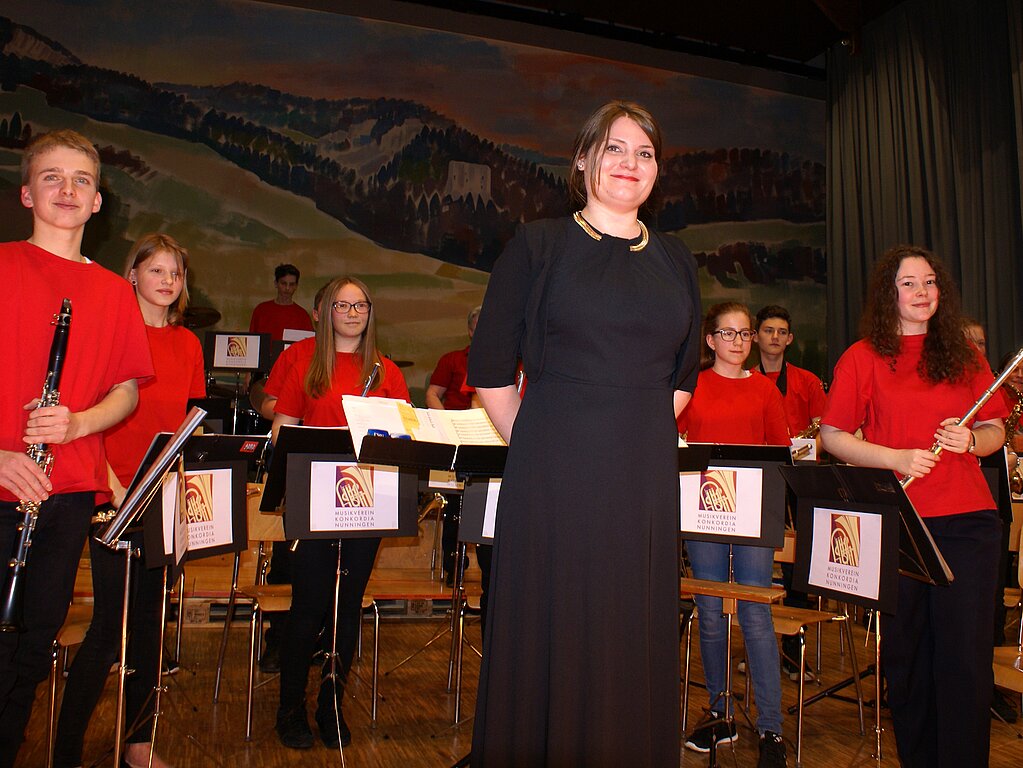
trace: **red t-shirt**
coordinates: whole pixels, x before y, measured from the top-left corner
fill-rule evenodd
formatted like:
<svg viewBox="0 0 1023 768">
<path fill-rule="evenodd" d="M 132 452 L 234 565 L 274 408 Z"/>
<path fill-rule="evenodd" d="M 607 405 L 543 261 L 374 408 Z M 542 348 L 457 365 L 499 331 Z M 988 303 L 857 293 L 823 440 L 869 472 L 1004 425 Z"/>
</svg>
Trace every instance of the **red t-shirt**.
<svg viewBox="0 0 1023 768">
<path fill-rule="evenodd" d="M 960 418 L 993 381 L 993 375 L 978 353 L 979 370 L 958 384 L 925 382 L 916 371 L 926 335 L 904 336 L 894 371 L 866 340 L 858 341 L 846 351 L 838 361 L 821 423 L 852 433 L 861 427 L 868 442 L 898 449 L 916 448 L 927 450 L 932 446 L 939 423 L 949 417 Z M 930 473 L 912 483 L 906 492 L 922 517 L 934 517 L 995 508 L 995 503 L 974 455 L 944 452 Z M 1009 413 L 1003 398 L 992 397 L 976 416 L 978 421 L 1004 417 Z"/>
<path fill-rule="evenodd" d="M 72 315 L 67 349 L 60 387 L 60 402 L 74 412 L 84 411 L 100 402 L 116 384 L 132 379 L 146 379 L 154 373 L 141 312 L 128 282 L 96 263 L 70 261 L 23 241 L 0 244 L 0 269 L 4 277 L 5 299 L 0 302 L 0 356 L 7 368 L 0 380 L 0 449 L 24 452 L 27 445 L 22 441 L 29 413 L 21 407 L 41 395 L 54 329 L 52 318 L 59 311 L 63 297 L 72 299 Z M 106 465 L 101 434 L 92 434 L 67 444 L 52 446 L 53 466 L 51 477 L 54 493 L 104 490 L 107 486 Z M 0 500 L 16 501 L 8 490 L 0 487 Z"/>
<path fill-rule="evenodd" d="M 250 333 L 269 333 L 272 340 L 282 341 L 284 329 L 310 331 L 314 330 L 310 317 L 304 308 L 295 303 L 284 305 L 277 304 L 272 300 L 258 304 L 253 311 L 250 322 Z"/>
<path fill-rule="evenodd" d="M 308 395 L 304 384 L 311 357 L 297 362 L 289 370 L 275 406 L 275 412 L 301 419 L 306 426 L 347 426 L 347 420 L 343 410 L 341 396 L 345 394 L 361 395 L 366 380 L 361 374 L 362 364 L 361 357 L 355 353 L 339 353 L 336 357 L 331 389 L 320 398 L 313 398 Z M 382 382 L 370 392 L 370 396 L 410 400 L 406 383 L 400 369 L 389 359 L 383 357 Z"/>
<path fill-rule="evenodd" d="M 786 392 L 783 399 L 789 431 L 791 435 L 796 435 L 806 429 L 814 418 L 823 414 L 826 398 L 821 380 L 811 372 L 785 362 L 786 372 Z M 781 372 L 765 372 L 766 377 L 776 385 Z"/>
<path fill-rule="evenodd" d="M 461 350 L 457 350 L 447 353 L 441 357 L 429 381 L 430 385 L 442 387 L 445 391 L 442 401 L 445 409 L 454 410 L 468 409 L 471 404 L 472 389 L 466 389 L 466 381 L 469 346 Z"/>
<path fill-rule="evenodd" d="M 205 398 L 205 384 L 203 352 L 197 337 L 183 326 L 146 327 L 156 376 L 140 384 L 138 405 L 130 416 L 104 433 L 104 442 L 108 462 L 121 483 L 127 488 L 156 433 L 175 431 L 186 415 L 188 398 Z"/>
<path fill-rule="evenodd" d="M 692 398 L 677 419 L 679 434 L 687 434 L 687 442 L 735 444 L 789 445 L 789 436 L 782 397 L 776 386 L 757 371 L 749 371 L 749 376 L 737 379 L 724 377 L 709 368 L 700 372 Z"/>
<path fill-rule="evenodd" d="M 315 337 L 310 337 L 291 344 L 279 355 L 277 360 L 274 364 L 264 386 L 264 391 L 267 396 L 277 398 L 280 394 L 288 373 L 292 367 L 300 363 L 307 369 L 315 350 Z"/>
</svg>

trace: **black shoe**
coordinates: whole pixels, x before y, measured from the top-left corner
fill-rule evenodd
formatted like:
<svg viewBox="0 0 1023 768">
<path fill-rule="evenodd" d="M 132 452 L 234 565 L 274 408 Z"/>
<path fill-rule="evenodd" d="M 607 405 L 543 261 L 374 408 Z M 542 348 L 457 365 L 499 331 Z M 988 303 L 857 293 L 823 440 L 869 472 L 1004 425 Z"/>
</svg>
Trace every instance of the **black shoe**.
<svg viewBox="0 0 1023 768">
<path fill-rule="evenodd" d="M 290 709 L 279 709 L 277 714 L 276 729 L 281 745 L 291 749 L 310 749 L 314 743 L 313 735 L 308 723 L 306 712 L 304 706 Z"/>
<path fill-rule="evenodd" d="M 786 749 L 781 735 L 768 731 L 760 736 L 759 749 L 759 756 L 757 768 L 785 768 L 787 764 L 786 757 Z"/>
<path fill-rule="evenodd" d="M 268 638 L 265 645 L 263 654 L 259 661 L 259 668 L 261 672 L 271 674 L 280 672 L 280 647 L 278 642 Z"/>
<path fill-rule="evenodd" d="M 1000 719 L 1009 724 L 1013 724 L 1017 722 L 1018 717 L 1016 712 L 1006 697 L 999 691 L 995 689 L 992 694 L 991 708 L 992 712 L 992 717 Z"/>
<path fill-rule="evenodd" d="M 712 744 L 718 745 L 735 742 L 737 738 L 737 732 L 734 722 L 728 723 L 723 720 L 716 720 L 695 730 L 684 742 L 685 748 L 702 753 L 706 753 L 710 751 Z M 722 717 L 718 713 L 717 717 Z"/>
<path fill-rule="evenodd" d="M 316 721 L 321 739 L 326 747 L 332 749 L 337 749 L 339 745 L 346 747 L 350 745 L 352 737 L 351 732 L 345 721 L 342 710 L 338 708 L 336 722 L 333 707 L 317 708 Z M 340 741 L 338 736 L 340 730 Z"/>
</svg>

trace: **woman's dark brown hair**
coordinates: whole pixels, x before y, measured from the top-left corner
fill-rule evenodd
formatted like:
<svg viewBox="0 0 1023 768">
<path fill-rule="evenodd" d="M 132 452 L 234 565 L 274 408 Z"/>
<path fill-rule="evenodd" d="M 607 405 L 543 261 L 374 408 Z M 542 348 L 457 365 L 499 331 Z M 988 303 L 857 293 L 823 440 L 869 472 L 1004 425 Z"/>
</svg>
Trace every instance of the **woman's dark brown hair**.
<svg viewBox="0 0 1023 768">
<path fill-rule="evenodd" d="M 654 151 L 655 160 L 660 161 L 662 145 L 662 136 L 660 128 L 653 116 L 644 108 L 635 103 L 626 101 L 613 101 L 603 105 L 590 115 L 575 138 L 572 153 L 572 163 L 569 181 L 569 188 L 573 203 L 581 207 L 585 206 L 590 193 L 595 193 L 599 182 L 600 164 L 600 156 L 608 139 L 611 126 L 619 117 L 627 117 L 637 124 L 649 139 Z M 587 191 L 584 171 L 578 167 L 581 159 L 591 170 L 591 188 Z"/>
<path fill-rule="evenodd" d="M 917 257 L 925 260 L 933 270 L 940 293 L 935 313 L 928 322 L 926 336 L 918 369 L 921 378 L 930 383 L 952 383 L 960 381 L 969 373 L 977 371 L 980 365 L 976 350 L 964 334 L 965 324 L 958 291 L 945 265 L 931 252 L 921 247 L 909 245 L 899 245 L 887 250 L 874 266 L 860 325 L 861 335 L 886 360 L 893 371 L 901 348 L 901 327 L 896 280 L 903 259 Z"/>
<path fill-rule="evenodd" d="M 752 329 L 752 317 L 748 307 L 744 304 L 737 302 L 723 302 L 711 306 L 707 311 L 702 322 L 702 334 L 700 369 L 705 370 L 713 366 L 715 359 L 715 353 L 706 342 L 707 336 L 713 335 L 718 328 L 719 318 L 726 314 L 733 313 L 741 313 L 747 316 L 747 326 Z"/>
</svg>

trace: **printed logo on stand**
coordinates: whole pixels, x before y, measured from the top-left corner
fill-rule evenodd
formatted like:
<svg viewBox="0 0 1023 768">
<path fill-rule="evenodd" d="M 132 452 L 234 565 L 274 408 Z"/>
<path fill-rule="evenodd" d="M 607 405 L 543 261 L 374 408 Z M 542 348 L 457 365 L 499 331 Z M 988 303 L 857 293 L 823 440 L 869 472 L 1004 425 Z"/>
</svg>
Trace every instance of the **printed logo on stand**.
<svg viewBox="0 0 1023 768">
<path fill-rule="evenodd" d="M 702 472 L 700 479 L 699 511 L 720 513 L 725 512 L 734 514 L 736 510 L 736 471 L 716 469 Z"/>
<path fill-rule="evenodd" d="M 373 467 L 355 466 L 336 466 L 335 497 L 335 505 L 336 509 L 349 508 L 372 508 L 374 504 Z"/>
<path fill-rule="evenodd" d="M 858 567 L 860 560 L 860 517 L 851 515 L 831 513 L 831 529 L 829 561 L 838 565 Z"/>
<path fill-rule="evenodd" d="M 230 358 L 247 358 L 248 352 L 248 338 L 244 336 L 229 336 L 227 342 L 227 356 Z"/>
<path fill-rule="evenodd" d="M 212 522 L 214 518 L 213 475 L 208 473 L 191 474 L 186 477 L 185 492 L 185 505 L 188 524 Z"/>
</svg>

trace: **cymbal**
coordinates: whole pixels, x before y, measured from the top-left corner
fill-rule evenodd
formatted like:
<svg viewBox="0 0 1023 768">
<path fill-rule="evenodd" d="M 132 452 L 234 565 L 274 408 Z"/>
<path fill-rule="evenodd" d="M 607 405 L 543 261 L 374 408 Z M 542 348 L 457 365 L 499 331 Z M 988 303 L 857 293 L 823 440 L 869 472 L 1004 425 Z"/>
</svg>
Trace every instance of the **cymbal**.
<svg viewBox="0 0 1023 768">
<path fill-rule="evenodd" d="M 415 365 L 414 361 L 408 360 L 392 360 L 390 361 L 400 368 L 411 367 Z"/>
<path fill-rule="evenodd" d="M 218 310 L 208 307 L 187 307 L 184 313 L 184 323 L 187 328 L 202 328 L 210 326 L 220 321 L 221 315 Z"/>
</svg>

